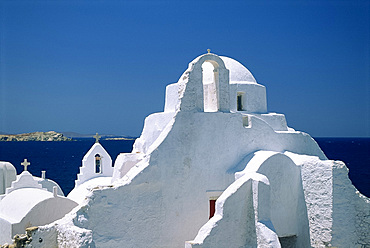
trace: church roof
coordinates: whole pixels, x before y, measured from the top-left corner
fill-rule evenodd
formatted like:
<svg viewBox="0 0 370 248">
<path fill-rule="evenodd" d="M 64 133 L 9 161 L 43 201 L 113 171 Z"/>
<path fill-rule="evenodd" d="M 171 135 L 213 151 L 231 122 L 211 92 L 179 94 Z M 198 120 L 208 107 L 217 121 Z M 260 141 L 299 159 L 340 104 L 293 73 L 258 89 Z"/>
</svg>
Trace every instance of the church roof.
<svg viewBox="0 0 370 248">
<path fill-rule="evenodd" d="M 24 216 L 26 216 L 29 211 L 35 206 L 39 203 L 49 198 L 53 198 L 53 194 L 46 190 L 33 188 L 24 188 L 13 191 L 5 196 L 0 203 L 0 217 L 6 219 L 11 222 L 14 223 L 20 222 Z"/>
<path fill-rule="evenodd" d="M 54 181 L 50 179 L 42 178 L 37 177 L 33 176 L 34 180 L 38 182 L 42 187 L 43 188 L 49 191 L 49 192 L 53 192 L 53 187 L 56 186 L 57 188 L 57 194 L 61 196 L 64 196 L 64 194 L 60 186 Z"/>
<path fill-rule="evenodd" d="M 220 57 L 224 62 L 226 67 L 229 71 L 230 82 L 239 82 L 243 81 L 251 83 L 257 83 L 253 75 L 252 74 L 246 67 L 236 60 L 233 59 L 225 56 L 220 56 Z"/>
<path fill-rule="evenodd" d="M 85 155 L 84 154 L 83 160 L 88 160 L 88 159 L 90 156 L 95 154 L 96 153 L 101 153 L 105 156 L 109 157 L 110 160 L 111 158 L 109 154 L 100 143 L 96 142 L 98 143 L 94 143 L 94 144 Z"/>
<path fill-rule="evenodd" d="M 32 175 L 32 174 L 27 171 L 23 171 L 20 175 L 18 175 L 16 180 L 12 182 L 11 187 L 7 188 L 6 190 L 6 194 L 8 194 L 18 189 L 25 188 L 35 188 L 42 189 L 42 185 L 37 182 Z"/>
</svg>

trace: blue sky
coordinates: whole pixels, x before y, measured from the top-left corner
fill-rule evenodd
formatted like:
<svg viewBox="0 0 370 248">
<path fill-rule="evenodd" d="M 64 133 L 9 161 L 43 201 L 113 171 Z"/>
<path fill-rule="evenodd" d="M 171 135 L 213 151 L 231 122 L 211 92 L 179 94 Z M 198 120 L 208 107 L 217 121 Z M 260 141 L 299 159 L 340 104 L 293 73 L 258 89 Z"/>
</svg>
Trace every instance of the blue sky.
<svg viewBox="0 0 370 248">
<path fill-rule="evenodd" d="M 176 82 L 191 60 L 211 49 L 213 53 L 231 57 L 241 62 L 250 70 L 259 83 L 267 87 L 268 111 L 286 114 L 288 125 L 298 130 L 304 131 L 315 137 L 370 137 L 370 1 L 159 1 L 15 1 L 0 1 L 0 131 L 10 133 L 54 130 L 87 133 L 107 133 L 138 136 L 142 129 L 144 118 L 151 113 L 163 111 L 165 86 L 170 83 Z"/>
</svg>

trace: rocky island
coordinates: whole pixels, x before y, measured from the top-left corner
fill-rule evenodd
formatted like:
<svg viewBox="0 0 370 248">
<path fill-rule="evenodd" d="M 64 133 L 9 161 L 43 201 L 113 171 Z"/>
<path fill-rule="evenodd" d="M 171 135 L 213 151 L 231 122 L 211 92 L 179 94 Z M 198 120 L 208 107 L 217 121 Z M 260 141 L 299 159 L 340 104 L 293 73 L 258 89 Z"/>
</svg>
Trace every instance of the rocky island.
<svg viewBox="0 0 370 248">
<path fill-rule="evenodd" d="M 0 141 L 70 141 L 73 139 L 65 137 L 62 133 L 60 133 L 53 131 L 49 131 L 47 132 L 37 132 L 18 134 L 4 135 L 0 135 Z"/>
</svg>

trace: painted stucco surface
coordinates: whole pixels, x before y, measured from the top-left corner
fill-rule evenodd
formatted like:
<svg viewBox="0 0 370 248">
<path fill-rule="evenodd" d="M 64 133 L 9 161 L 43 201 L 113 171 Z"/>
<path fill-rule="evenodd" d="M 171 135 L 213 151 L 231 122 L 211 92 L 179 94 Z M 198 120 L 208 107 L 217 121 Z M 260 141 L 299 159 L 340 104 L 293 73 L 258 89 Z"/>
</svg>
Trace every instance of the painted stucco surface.
<svg viewBox="0 0 370 248">
<path fill-rule="evenodd" d="M 42 189 L 42 185 L 37 182 L 31 174 L 27 171 L 23 171 L 20 175 L 18 175 L 16 180 L 12 182 L 10 187 L 6 189 L 6 194 L 8 194 L 12 192 L 13 191 L 24 188 L 31 188 Z"/>
<path fill-rule="evenodd" d="M 111 184 L 111 177 L 98 177 L 91 179 L 76 187 L 69 193 L 67 197 L 72 200 L 78 203 L 79 204 L 83 202 L 88 194 L 90 193 L 93 188 L 100 186 L 106 186 Z"/>
<path fill-rule="evenodd" d="M 257 237 L 255 225 L 255 212 L 253 208 L 253 198 L 252 183 L 253 179 L 249 177 L 244 177 L 236 181 L 231 185 L 224 192 L 217 201 L 215 215 L 201 228 L 193 241 L 186 242 L 185 247 L 213 247 L 217 246 L 222 247 L 229 247 L 231 239 L 233 244 L 236 247 L 241 247 L 246 246 L 253 247 L 257 247 Z M 228 213 L 237 213 L 231 215 Z"/>
<path fill-rule="evenodd" d="M 0 203 L 0 241 L 2 244 L 8 242 L 10 244 L 14 235 L 24 233 L 26 227 L 48 224 L 63 217 L 67 213 L 77 206 L 76 203 L 64 197 L 59 196 L 55 197 L 49 191 L 35 188 L 21 188 L 23 189 L 14 190 L 3 198 Z"/>
<path fill-rule="evenodd" d="M 284 115 L 267 112 L 265 87 L 257 83 L 249 71 L 238 63 L 213 54 L 205 54 L 193 60 L 178 82 L 167 87 L 165 108 L 164 112 L 150 115 L 146 119 L 141 137 L 135 141 L 132 153 L 120 154 L 116 160 L 110 184 L 96 181 L 78 193 L 79 205 L 63 218 L 50 225 L 39 228 L 33 235 L 44 239 L 42 244 L 31 242 L 32 247 L 60 246 L 80 247 L 192 247 L 278 247 L 287 240 L 298 247 L 322 247 L 326 245 L 355 247 L 361 243 L 368 244 L 368 199 L 356 193 L 345 172 L 346 168 L 343 164 L 328 160 L 315 141 L 307 134 L 288 128 Z M 223 192 L 216 201 L 216 214 L 209 220 L 210 203 L 209 192 Z M 213 68 L 210 75 L 202 76 L 203 64 L 209 62 Z M 342 235 L 348 222 L 349 232 Z M 205 88 L 203 80 L 210 84 Z M 246 96 L 245 100 L 237 94 Z M 238 104 L 243 110 L 237 110 Z M 86 181 L 95 177 L 86 177 Z"/>
<path fill-rule="evenodd" d="M 15 168 L 10 163 L 2 162 L 7 167 L 5 172 L 9 173 L 1 178 L 1 184 L 7 186 L 5 190 L 4 194 L 0 195 L 0 244 L 11 243 L 15 234 L 21 234 L 25 232 L 25 228 L 36 225 L 42 225 L 50 223 L 61 218 L 73 208 L 77 206 L 77 203 L 64 197 L 64 195 L 58 184 L 51 180 L 45 178 L 45 172 L 42 173 L 42 178 L 36 177 L 29 172 L 25 170 L 21 174 L 16 176 Z"/>
<path fill-rule="evenodd" d="M 0 183 L 0 195 L 5 194 L 6 188 L 7 188 L 11 186 L 12 181 L 16 180 L 16 170 L 14 166 L 10 163 L 8 162 L 0 161 Z"/>
<path fill-rule="evenodd" d="M 251 173 L 248 175 L 242 176 L 229 186 L 219 198 L 216 204 L 216 213 L 199 231 L 194 240 L 185 242 L 185 248 L 206 247 L 275 247 L 281 247 L 270 219 L 270 190 L 268 178 L 258 173 Z"/>
<path fill-rule="evenodd" d="M 64 196 L 64 194 L 62 190 L 58 184 L 54 181 L 46 178 L 42 178 L 34 177 L 34 178 L 42 187 L 43 188 L 49 191 L 49 192 L 53 192 L 53 188 L 56 187 L 57 189 L 57 194 L 61 196 Z"/>
<path fill-rule="evenodd" d="M 334 247 L 362 247 L 370 244 L 370 230 L 369 226 L 370 220 L 370 210 L 369 199 L 359 193 L 352 184 L 348 177 L 348 169 L 343 162 L 327 160 L 323 161 L 315 157 L 303 155 L 299 155 L 286 152 L 285 154 L 291 158 L 302 169 L 302 181 L 306 203 L 308 211 L 308 218 L 310 225 L 310 234 L 312 246 L 317 247 L 333 246 Z"/>
</svg>

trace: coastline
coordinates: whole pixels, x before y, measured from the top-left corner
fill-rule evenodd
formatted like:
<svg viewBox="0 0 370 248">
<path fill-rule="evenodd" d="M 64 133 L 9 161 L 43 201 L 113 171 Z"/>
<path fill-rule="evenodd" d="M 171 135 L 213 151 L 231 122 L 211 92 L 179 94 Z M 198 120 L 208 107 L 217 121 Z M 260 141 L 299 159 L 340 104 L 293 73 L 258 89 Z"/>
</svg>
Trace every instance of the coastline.
<svg viewBox="0 0 370 248">
<path fill-rule="evenodd" d="M 14 141 L 18 142 L 31 141 L 44 141 L 42 142 L 49 141 L 47 142 L 56 141 L 72 141 L 72 138 L 65 137 L 62 133 L 60 133 L 53 131 L 50 131 L 46 132 L 36 132 L 19 134 L 15 134 L 5 135 L 7 134 L 0 135 L 0 141 L 3 142 L 9 142 Z"/>
</svg>

